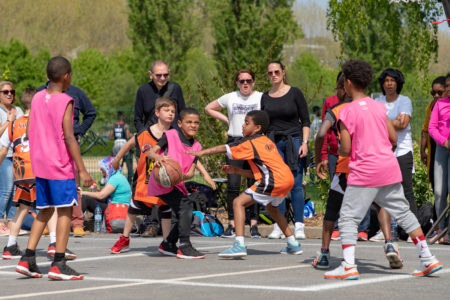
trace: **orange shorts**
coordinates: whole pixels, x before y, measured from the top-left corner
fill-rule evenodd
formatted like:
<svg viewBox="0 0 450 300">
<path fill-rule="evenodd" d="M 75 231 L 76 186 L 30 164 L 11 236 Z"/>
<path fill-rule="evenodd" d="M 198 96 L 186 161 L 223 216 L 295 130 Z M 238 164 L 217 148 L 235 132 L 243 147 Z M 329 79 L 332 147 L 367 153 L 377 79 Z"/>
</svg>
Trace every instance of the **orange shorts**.
<svg viewBox="0 0 450 300">
<path fill-rule="evenodd" d="M 36 194 L 36 187 L 35 183 L 22 183 L 20 184 L 15 184 L 16 188 L 14 197 L 13 202 L 18 207 L 20 203 L 25 205 L 34 207 L 35 206 Z"/>
</svg>

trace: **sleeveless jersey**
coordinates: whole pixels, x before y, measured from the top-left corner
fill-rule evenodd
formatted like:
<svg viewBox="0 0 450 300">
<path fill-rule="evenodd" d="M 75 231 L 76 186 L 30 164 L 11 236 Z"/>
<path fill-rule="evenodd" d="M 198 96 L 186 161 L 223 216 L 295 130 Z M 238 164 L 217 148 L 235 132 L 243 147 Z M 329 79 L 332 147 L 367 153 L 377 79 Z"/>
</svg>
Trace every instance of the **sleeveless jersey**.
<svg viewBox="0 0 450 300">
<path fill-rule="evenodd" d="M 125 123 L 123 122 L 116 122 L 118 123 L 114 124 L 114 138 L 115 140 L 120 139 L 126 139 L 125 132 Z"/>
<path fill-rule="evenodd" d="M 28 116 L 22 116 L 22 117 L 10 123 L 8 127 L 9 138 L 13 145 L 13 162 L 14 182 L 17 184 L 35 182 L 35 177 L 32 171 L 31 164 L 28 139 L 26 137 L 26 130 L 27 126 Z"/>
</svg>

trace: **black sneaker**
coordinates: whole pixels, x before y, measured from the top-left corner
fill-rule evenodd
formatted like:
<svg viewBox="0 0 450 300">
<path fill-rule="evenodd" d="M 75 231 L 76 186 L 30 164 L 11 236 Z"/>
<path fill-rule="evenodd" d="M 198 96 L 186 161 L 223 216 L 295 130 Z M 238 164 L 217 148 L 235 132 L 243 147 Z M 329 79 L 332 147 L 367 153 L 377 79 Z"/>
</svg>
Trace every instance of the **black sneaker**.
<svg viewBox="0 0 450 300">
<path fill-rule="evenodd" d="M 258 229 L 257 225 L 254 225 L 250 227 L 250 237 L 253 238 L 261 238 L 261 236 L 258 230 Z"/>
<path fill-rule="evenodd" d="M 177 256 L 178 248 L 176 245 L 176 244 L 164 241 L 160 244 L 158 251 L 160 253 L 164 255 L 173 256 Z"/>
<path fill-rule="evenodd" d="M 177 254 L 177 258 L 186 259 L 201 259 L 205 258 L 205 255 L 194 248 L 191 243 L 186 243 L 188 244 L 181 244 L 178 249 Z"/>
<path fill-rule="evenodd" d="M 235 235 L 235 231 L 233 227 L 229 224 L 227 228 L 221 236 L 223 238 L 233 238 L 237 235 Z"/>
<path fill-rule="evenodd" d="M 85 276 L 81 275 L 67 265 L 65 260 L 61 260 L 63 261 L 53 262 L 52 264 L 49 271 L 48 276 L 49 279 L 58 280 L 82 280 Z"/>
<path fill-rule="evenodd" d="M 17 244 L 17 243 L 13 245 L 8 247 L 6 245 L 4 248 L 2 258 L 5 259 L 12 259 L 21 258 L 24 254 L 19 248 Z"/>
<path fill-rule="evenodd" d="M 30 257 L 22 256 L 17 266 L 16 267 L 16 272 L 32 278 L 42 278 L 43 276 L 36 263 L 36 261 L 35 256 Z"/>
<path fill-rule="evenodd" d="M 50 243 L 48 247 L 47 254 L 49 257 L 54 258 L 54 256 L 56 252 L 56 243 Z M 68 260 L 75 260 L 77 257 L 77 255 L 72 252 L 72 251 L 67 248 L 66 247 L 65 255 L 65 259 Z"/>
</svg>

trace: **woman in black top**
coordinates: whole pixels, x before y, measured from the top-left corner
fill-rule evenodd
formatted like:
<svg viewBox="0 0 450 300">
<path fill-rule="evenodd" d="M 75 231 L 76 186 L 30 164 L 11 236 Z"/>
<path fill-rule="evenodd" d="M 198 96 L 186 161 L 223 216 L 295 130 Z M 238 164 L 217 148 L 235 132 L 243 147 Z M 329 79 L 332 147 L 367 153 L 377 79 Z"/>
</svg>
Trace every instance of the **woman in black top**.
<svg viewBox="0 0 450 300">
<path fill-rule="evenodd" d="M 303 218 L 304 216 L 304 199 L 302 186 L 303 164 L 301 158 L 306 157 L 308 152 L 307 142 L 310 130 L 310 123 L 308 110 L 305 98 L 300 90 L 287 84 L 285 69 L 282 63 L 278 61 L 274 61 L 268 64 L 268 72 L 272 85 L 272 89 L 263 94 L 261 102 L 261 110 L 268 112 L 270 119 L 270 126 L 268 132 L 268 136 L 276 143 L 278 150 L 291 170 L 294 176 L 295 182 L 294 186 L 291 191 L 291 195 L 295 224 L 295 238 L 300 239 L 305 239 Z M 273 231 L 268 238 L 280 238 L 283 234 L 276 223 Z M 283 202 L 279 207 L 280 212 L 284 214 L 286 208 Z"/>
</svg>

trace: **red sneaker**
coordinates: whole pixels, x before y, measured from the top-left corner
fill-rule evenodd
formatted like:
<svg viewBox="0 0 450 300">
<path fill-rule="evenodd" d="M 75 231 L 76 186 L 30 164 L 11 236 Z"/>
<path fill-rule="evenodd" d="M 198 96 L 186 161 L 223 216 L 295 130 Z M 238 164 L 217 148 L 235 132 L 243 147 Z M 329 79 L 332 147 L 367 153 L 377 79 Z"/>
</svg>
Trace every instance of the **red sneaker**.
<svg viewBox="0 0 450 300">
<path fill-rule="evenodd" d="M 112 254 L 118 254 L 128 250 L 129 248 L 130 238 L 124 237 L 122 234 L 119 239 L 110 250 Z"/>
<path fill-rule="evenodd" d="M 331 239 L 332 240 L 340 240 L 340 235 L 339 230 L 335 230 L 332 232 Z"/>
<path fill-rule="evenodd" d="M 35 257 L 27 257 L 23 256 L 16 267 L 16 272 L 32 278 L 42 278 L 43 276 L 36 263 Z"/>
<path fill-rule="evenodd" d="M 368 241 L 368 233 L 366 232 L 359 232 L 357 236 L 357 240 L 360 241 Z"/>
<path fill-rule="evenodd" d="M 81 275 L 67 265 L 66 264 L 64 260 L 61 261 L 55 262 L 52 263 L 52 264 L 49 271 L 48 276 L 49 279 L 58 280 L 82 280 L 85 276 Z"/>
</svg>

